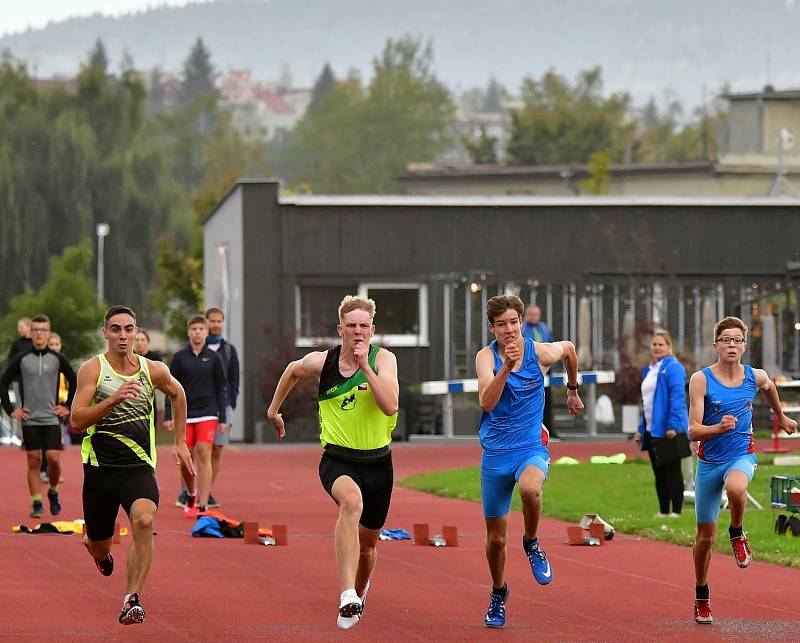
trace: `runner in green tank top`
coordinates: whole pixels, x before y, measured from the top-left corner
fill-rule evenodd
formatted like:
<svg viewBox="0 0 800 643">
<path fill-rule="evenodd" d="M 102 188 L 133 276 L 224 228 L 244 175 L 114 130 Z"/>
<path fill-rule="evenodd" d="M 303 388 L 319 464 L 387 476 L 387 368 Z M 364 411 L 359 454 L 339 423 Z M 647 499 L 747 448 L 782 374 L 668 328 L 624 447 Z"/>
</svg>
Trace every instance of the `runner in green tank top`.
<svg viewBox="0 0 800 643">
<path fill-rule="evenodd" d="M 374 334 L 375 302 L 361 297 L 346 296 L 340 306 L 338 332 L 342 343 L 332 350 L 313 352 L 288 365 L 278 384 L 266 416 L 275 427 L 279 441 L 285 436 L 284 420 L 279 412 L 281 404 L 300 379 L 319 379 L 319 406 L 322 444 L 325 449 L 319 467 L 321 483 L 340 508 L 335 533 L 336 556 L 341 588 L 337 626 L 347 630 L 360 620 L 377 555 L 376 544 L 388 512 L 393 482 L 393 471 L 389 445 L 396 420 L 399 390 L 396 359 L 393 353 L 368 343 Z"/>
<path fill-rule="evenodd" d="M 84 543 L 101 573 L 109 577 L 113 571 L 112 542 L 118 509 L 121 505 L 129 517 L 133 539 L 128 551 L 127 590 L 119 620 L 123 624 L 142 623 L 146 615 L 139 599 L 153 556 L 153 527 L 159 496 L 155 473 L 156 460 L 153 409 L 154 389 L 158 388 L 171 399 L 175 421 L 175 443 L 172 454 L 176 464 L 195 475 L 194 467 L 185 440 L 186 400 L 182 387 L 171 375 L 166 365 L 133 354 L 133 343 L 136 332 L 135 313 L 126 306 L 113 306 L 105 313 L 103 335 L 107 342 L 107 351 L 86 361 L 78 372 L 77 389 L 71 411 L 71 423 L 76 430 L 89 430 L 82 446 L 84 469 L 83 503 L 86 532 Z"/>
</svg>

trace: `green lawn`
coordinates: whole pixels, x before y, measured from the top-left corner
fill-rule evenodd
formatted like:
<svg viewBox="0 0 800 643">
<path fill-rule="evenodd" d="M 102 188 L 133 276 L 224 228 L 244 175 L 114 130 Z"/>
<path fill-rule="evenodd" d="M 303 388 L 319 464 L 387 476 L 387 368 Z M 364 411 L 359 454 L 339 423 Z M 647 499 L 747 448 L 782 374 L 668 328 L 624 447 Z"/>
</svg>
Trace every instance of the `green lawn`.
<svg viewBox="0 0 800 643">
<path fill-rule="evenodd" d="M 582 464 L 567 466 L 552 466 L 543 494 L 543 515 L 576 523 L 584 513 L 598 513 L 618 531 L 690 546 L 694 537 L 694 505 L 688 505 L 680 518 L 658 519 L 654 516 L 658 510 L 652 470 L 647 460 L 638 459 L 622 465 L 604 465 Z M 753 548 L 755 559 L 800 567 L 800 537 L 776 536 L 772 525 L 778 513 L 770 508 L 769 488 L 771 476 L 779 474 L 800 475 L 800 467 L 778 467 L 760 463 L 749 492 L 763 505 L 764 510 L 759 511 L 748 505 L 744 524 Z M 420 474 L 403 479 L 398 483 L 406 487 L 439 495 L 476 501 L 480 500 L 479 468 L 473 468 Z M 720 514 L 717 550 L 730 554 L 727 534 L 728 519 L 726 510 Z M 519 511 L 519 497 L 515 493 L 512 508 Z"/>
</svg>

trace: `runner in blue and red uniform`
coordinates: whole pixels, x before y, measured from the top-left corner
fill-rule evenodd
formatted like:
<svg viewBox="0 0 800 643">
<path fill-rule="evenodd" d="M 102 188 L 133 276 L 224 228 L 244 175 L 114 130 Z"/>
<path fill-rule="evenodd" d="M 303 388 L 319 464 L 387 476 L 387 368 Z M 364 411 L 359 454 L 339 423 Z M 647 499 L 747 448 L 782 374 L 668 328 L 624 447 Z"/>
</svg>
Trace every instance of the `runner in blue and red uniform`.
<svg viewBox="0 0 800 643">
<path fill-rule="evenodd" d="M 481 469 L 482 500 L 487 532 L 486 552 L 493 583 L 488 610 L 484 622 L 487 627 L 503 627 L 505 623 L 505 603 L 509 595 L 504 575 L 509 510 L 515 483 L 519 486 L 525 529 L 523 548 L 537 582 L 545 586 L 552 581 L 553 574 L 548 560 L 537 539 L 538 524 L 541 511 L 541 491 L 548 472 L 550 460 L 546 445 L 547 432 L 542 423 L 544 404 L 544 377 L 550 367 L 560 360 L 564 362 L 568 382 L 567 407 L 573 416 L 584 408 L 577 391 L 577 357 L 573 344 L 567 341 L 542 343 L 521 336 L 523 305 L 517 296 L 496 296 L 487 301 L 486 311 L 490 330 L 496 339 L 477 353 L 476 360 L 480 405 L 483 411 L 480 427 L 480 439 L 483 450 Z"/>
<path fill-rule="evenodd" d="M 743 526 L 748 487 L 756 468 L 756 458 L 752 430 L 752 403 L 759 390 L 763 392 L 781 427 L 788 435 L 795 432 L 798 423 L 783 414 L 776 387 L 765 372 L 740 363 L 747 346 L 747 326 L 738 317 L 727 317 L 716 323 L 714 331 L 714 347 L 718 355 L 718 362 L 693 374 L 690 381 L 689 437 L 699 442 L 696 481 L 696 510 L 697 532 L 693 550 L 696 579 L 695 622 L 702 624 L 713 623 L 707 579 L 723 488 L 727 495 L 730 512 L 729 536 L 737 566 L 745 569 L 752 560 L 751 550 Z"/>
</svg>

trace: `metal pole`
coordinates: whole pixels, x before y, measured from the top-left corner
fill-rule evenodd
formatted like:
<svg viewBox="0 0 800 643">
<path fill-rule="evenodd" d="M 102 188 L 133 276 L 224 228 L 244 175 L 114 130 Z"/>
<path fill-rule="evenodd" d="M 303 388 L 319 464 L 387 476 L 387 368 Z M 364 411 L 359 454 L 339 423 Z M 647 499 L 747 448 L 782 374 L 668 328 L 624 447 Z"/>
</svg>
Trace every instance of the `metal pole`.
<svg viewBox="0 0 800 643">
<path fill-rule="evenodd" d="M 110 226 L 106 223 L 100 223 L 96 225 L 96 232 L 98 239 L 97 270 L 97 305 L 100 306 L 104 299 L 104 238 L 110 233 Z"/>
<path fill-rule="evenodd" d="M 588 425 L 588 435 L 593 438 L 597 436 L 597 429 L 595 413 L 596 399 L 596 383 L 591 383 L 587 385 L 589 395 L 587 399 L 586 409 Z"/>
<path fill-rule="evenodd" d="M 97 277 L 97 305 L 100 306 L 104 298 L 104 236 L 100 235 L 98 237 Z"/>
<path fill-rule="evenodd" d="M 443 291 L 443 327 L 444 335 L 443 358 L 443 369 L 444 379 L 450 379 L 451 369 L 451 322 L 450 318 L 451 314 L 451 298 L 452 288 L 450 284 L 445 281 Z"/>
</svg>

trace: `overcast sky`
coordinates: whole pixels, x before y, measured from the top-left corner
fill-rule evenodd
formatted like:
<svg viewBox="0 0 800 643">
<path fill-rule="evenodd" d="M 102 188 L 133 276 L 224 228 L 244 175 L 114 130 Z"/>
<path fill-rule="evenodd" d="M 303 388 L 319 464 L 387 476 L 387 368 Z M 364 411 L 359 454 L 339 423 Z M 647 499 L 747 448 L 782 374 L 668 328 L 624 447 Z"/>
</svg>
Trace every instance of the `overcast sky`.
<svg viewBox="0 0 800 643">
<path fill-rule="evenodd" d="M 43 27 L 50 21 L 64 20 L 70 17 L 86 16 L 97 12 L 109 15 L 115 15 L 132 12 L 162 5 L 179 6 L 194 2 L 201 2 L 206 0 L 18 0 L 0 0 L 0 33 L 11 33 L 24 30 L 30 27 Z"/>
</svg>

